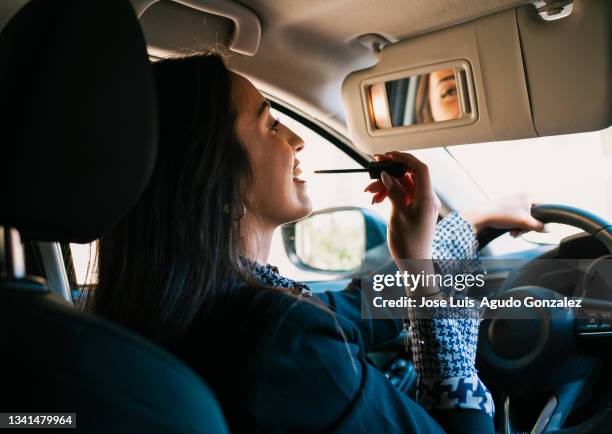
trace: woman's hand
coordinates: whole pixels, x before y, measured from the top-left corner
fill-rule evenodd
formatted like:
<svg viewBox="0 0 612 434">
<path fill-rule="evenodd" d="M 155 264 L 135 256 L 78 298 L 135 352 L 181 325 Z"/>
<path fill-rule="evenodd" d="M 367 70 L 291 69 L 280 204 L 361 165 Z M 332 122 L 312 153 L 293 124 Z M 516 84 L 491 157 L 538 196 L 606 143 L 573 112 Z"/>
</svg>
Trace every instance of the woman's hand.
<svg viewBox="0 0 612 434">
<path fill-rule="evenodd" d="M 380 203 L 388 196 L 392 206 L 388 229 L 388 242 L 391 254 L 396 262 L 407 259 L 432 259 L 432 243 L 440 207 L 440 202 L 434 191 L 427 166 L 411 154 L 398 152 L 390 152 L 383 155 L 374 155 L 378 161 L 390 160 L 403 164 L 407 173 L 403 178 L 395 178 L 383 172 L 380 180 L 375 181 L 366 187 L 365 191 L 375 194 L 371 203 Z"/>
<path fill-rule="evenodd" d="M 487 227 L 491 227 L 499 229 L 509 229 L 512 236 L 517 236 L 530 231 L 545 232 L 545 225 L 531 215 L 531 207 L 533 204 L 526 195 L 516 195 L 500 199 L 488 201 L 480 206 L 459 213 L 462 217 L 472 225 L 476 233 Z"/>
</svg>

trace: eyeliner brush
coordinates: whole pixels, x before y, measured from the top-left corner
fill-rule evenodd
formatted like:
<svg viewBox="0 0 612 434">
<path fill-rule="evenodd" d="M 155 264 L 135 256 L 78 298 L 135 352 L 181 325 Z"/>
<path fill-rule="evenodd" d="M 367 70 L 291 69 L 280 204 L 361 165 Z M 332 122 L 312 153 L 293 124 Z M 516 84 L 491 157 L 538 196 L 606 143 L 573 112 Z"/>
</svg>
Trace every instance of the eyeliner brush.
<svg viewBox="0 0 612 434">
<path fill-rule="evenodd" d="M 369 163 L 367 168 L 359 169 L 343 169 L 321 170 L 317 170 L 313 173 L 320 174 L 327 174 L 348 173 L 365 172 L 369 173 L 371 179 L 380 179 L 382 171 L 386 171 L 390 175 L 399 178 L 404 176 L 406 172 L 405 167 L 400 163 L 389 161 L 375 161 Z"/>
</svg>

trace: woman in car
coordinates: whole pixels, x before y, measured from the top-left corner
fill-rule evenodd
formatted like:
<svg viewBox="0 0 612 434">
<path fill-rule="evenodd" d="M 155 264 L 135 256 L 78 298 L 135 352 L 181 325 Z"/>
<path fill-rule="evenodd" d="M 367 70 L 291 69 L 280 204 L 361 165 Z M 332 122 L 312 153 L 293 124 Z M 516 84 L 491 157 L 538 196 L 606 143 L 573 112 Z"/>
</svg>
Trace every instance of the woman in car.
<svg viewBox="0 0 612 434">
<path fill-rule="evenodd" d="M 473 368 L 479 319 L 451 320 L 410 320 L 415 367 L 419 377 L 418 404 L 396 388 L 365 358 L 369 347 L 400 334 L 402 322 L 398 320 L 369 321 L 360 319 L 360 290 L 355 280 L 345 291 L 312 295 L 307 286 L 282 276 L 277 269 L 267 263 L 272 234 L 279 225 L 305 217 L 312 209 L 305 182 L 300 177 L 298 154 L 305 148 L 301 139 L 272 116 L 268 102 L 247 79 L 228 70 L 220 56 L 213 54 L 160 61 L 154 65 L 158 89 L 160 144 L 156 167 L 148 189 L 127 216 L 99 240 L 99 283 L 87 301 L 89 308 L 164 345 L 194 368 L 217 393 L 232 433 L 286 432 L 383 433 L 493 432 L 493 399 Z M 528 202 L 488 205 L 474 212 L 452 213 L 436 226 L 439 205 L 425 165 L 410 154 L 394 153 L 376 157 L 402 162 L 411 176 L 398 181 L 385 175 L 365 188 L 377 203 L 388 197 L 394 206 L 389 221 L 388 242 L 393 259 L 464 258 L 476 258 L 476 230 L 485 225 L 526 230 L 541 229 L 541 223 L 530 218 Z M 442 296 L 433 289 L 423 295 L 434 297 Z"/>
</svg>

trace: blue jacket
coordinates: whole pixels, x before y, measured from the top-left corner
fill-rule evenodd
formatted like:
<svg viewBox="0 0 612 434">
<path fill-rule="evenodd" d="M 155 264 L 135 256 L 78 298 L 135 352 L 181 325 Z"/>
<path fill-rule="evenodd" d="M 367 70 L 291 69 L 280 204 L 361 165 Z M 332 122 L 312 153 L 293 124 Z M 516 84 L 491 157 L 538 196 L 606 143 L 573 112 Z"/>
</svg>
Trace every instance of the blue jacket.
<svg viewBox="0 0 612 434">
<path fill-rule="evenodd" d="M 220 297 L 194 320 L 190 329 L 171 349 L 195 369 L 215 391 L 222 405 L 232 433 L 325 433 L 348 434 L 440 433 L 494 433 L 492 418 L 484 410 L 492 407 L 492 398 L 484 399 L 483 411 L 449 406 L 449 400 L 439 409 L 428 412 L 391 384 L 383 374 L 367 360 L 368 348 L 398 336 L 402 328 L 401 322 L 393 319 L 377 320 L 361 319 L 361 283 L 355 279 L 344 291 L 322 293 L 315 297 L 298 299 L 280 290 L 242 287 L 231 296 Z M 454 212 L 438 224 L 434 241 L 434 256 L 438 259 L 464 259 L 477 257 L 477 242 L 471 226 Z M 423 362 L 437 360 L 436 354 L 423 360 L 425 353 L 440 350 L 442 342 L 422 344 L 415 355 L 419 370 L 426 378 L 428 371 L 436 371 L 436 367 Z M 435 340 L 435 326 L 445 326 L 444 320 L 438 323 L 430 321 L 411 322 L 411 331 Z M 448 329 L 460 341 L 466 334 L 476 339 L 478 322 L 469 322 L 472 331 L 460 327 Z M 274 287 L 277 282 L 296 284 L 275 273 L 264 277 L 263 284 Z M 475 350 L 475 341 L 466 346 L 469 353 Z M 475 401 L 478 395 L 469 392 L 470 400 Z M 476 392 L 488 391 L 482 384 Z M 467 356 L 467 364 L 474 364 Z"/>
<path fill-rule="evenodd" d="M 402 327 L 399 322 L 391 320 L 360 320 L 360 292 L 354 288 L 320 297 L 336 312 L 334 316 L 308 299 L 298 300 L 279 291 L 244 288 L 238 297 L 219 302 L 214 309 L 215 315 L 206 314 L 196 319 L 189 333 L 172 349 L 201 375 L 215 391 L 222 405 L 232 433 L 311 433 L 362 434 L 425 433 L 494 433 L 492 420 L 486 413 L 475 410 L 440 410 L 430 414 L 391 384 L 385 376 L 367 360 L 366 353 L 369 346 L 397 335 Z"/>
</svg>

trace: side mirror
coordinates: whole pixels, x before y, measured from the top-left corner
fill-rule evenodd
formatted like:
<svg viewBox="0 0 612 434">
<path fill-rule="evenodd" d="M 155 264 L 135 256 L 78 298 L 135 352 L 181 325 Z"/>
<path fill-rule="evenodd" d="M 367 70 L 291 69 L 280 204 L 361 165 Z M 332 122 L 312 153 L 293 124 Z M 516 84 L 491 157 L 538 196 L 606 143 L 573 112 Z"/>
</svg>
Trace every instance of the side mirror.
<svg viewBox="0 0 612 434">
<path fill-rule="evenodd" d="M 310 271 L 333 273 L 352 273 L 360 270 L 368 251 L 386 244 L 386 222 L 377 215 L 366 209 L 354 207 L 340 207 L 320 210 L 301 220 L 284 225 L 281 229 L 285 249 L 291 262 L 299 268 Z"/>
</svg>

